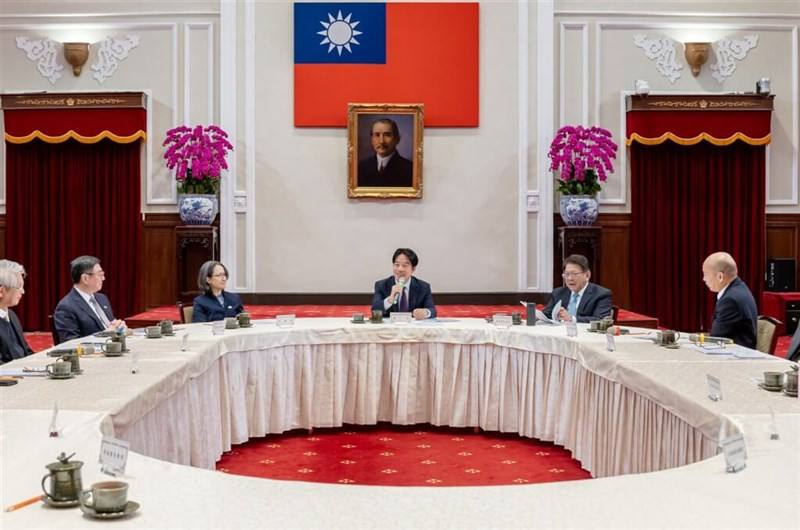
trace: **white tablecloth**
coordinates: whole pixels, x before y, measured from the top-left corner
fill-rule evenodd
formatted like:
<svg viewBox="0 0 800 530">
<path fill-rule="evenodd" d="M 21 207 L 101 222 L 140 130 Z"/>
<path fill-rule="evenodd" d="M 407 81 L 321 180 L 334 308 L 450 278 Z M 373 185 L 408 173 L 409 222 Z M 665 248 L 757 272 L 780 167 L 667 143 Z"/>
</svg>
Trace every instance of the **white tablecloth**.
<svg viewBox="0 0 800 530">
<path fill-rule="evenodd" d="M 749 451 L 771 458 L 779 448 L 787 449 L 784 455 L 797 470 L 797 424 L 800 419 L 799 401 L 758 389 L 752 380 L 766 370 L 786 370 L 790 363 L 774 358 L 747 361 L 708 356 L 689 350 L 664 350 L 635 337 L 618 337 L 616 352 L 605 352 L 605 337 L 582 331 L 578 339 L 567 338 L 563 327 L 516 327 L 501 330 L 478 320 L 400 326 L 347 323 L 344 319 L 300 319 L 293 328 L 280 329 L 270 322 L 257 322 L 255 327 L 212 337 L 209 325 L 186 326 L 176 337 L 154 340 L 134 336 L 128 343 L 139 356 L 139 374 L 130 374 L 131 358 L 83 358 L 84 375 L 65 381 L 27 379 L 17 386 L 1 389 L 4 467 L 18 467 L 16 446 L 28 448 L 24 464 L 40 475 L 55 456 L 50 438 L 39 444 L 33 434 L 25 433 L 29 418 L 44 416 L 54 403 L 80 420 L 66 426 L 92 442 L 85 449 L 72 446 L 86 462 L 96 460 L 98 430 L 128 440 L 136 452 L 171 462 L 211 468 L 224 450 L 249 438 L 291 429 L 391 421 L 398 424 L 429 422 L 437 425 L 474 426 L 551 440 L 568 448 L 595 477 L 661 470 L 696 462 L 704 469 L 714 460 L 714 474 L 723 469 L 718 457 L 701 462 L 715 453 L 719 438 L 733 432 L 763 431 L 772 410 L 789 433 L 780 445 L 754 437 Z M 152 487 L 171 500 L 184 488 L 170 488 L 168 478 L 174 475 L 194 483 L 212 478 L 228 506 L 230 482 L 250 484 L 246 488 L 273 490 L 278 483 L 212 475 L 137 456 L 141 471 L 166 480 Z M 20 480 L 29 471 L 3 478 L 3 504 L 9 504 L 31 495 L 35 482 Z M 569 486 L 585 495 L 608 495 L 604 481 L 540 486 L 554 491 Z M 723 401 L 707 400 L 705 373 L 716 374 L 723 382 Z M 675 473 L 704 482 L 710 475 L 691 466 L 661 473 Z M 788 493 L 797 497 L 797 474 L 783 474 Z M 40 354 L 12 365 L 42 366 L 49 360 Z M 326 526 L 336 519 L 321 511 L 309 526 Z M 337 486 L 304 485 L 337 499 Z M 550 517 L 570 519 L 573 508 L 549 509 Z M 459 505 L 472 496 L 470 488 L 456 488 Z M 30 520 L 15 513 L 2 517 L 10 524 Z M 527 489 L 502 488 L 514 499 Z M 178 351 L 187 332 L 189 352 Z M 630 477 L 616 477 L 610 482 L 627 483 Z M 138 471 L 132 479 L 132 489 L 142 476 Z M 403 502 L 383 508 L 396 512 Z M 479 496 L 495 488 L 476 488 Z M 797 514 L 797 502 L 786 514 Z M 483 519 L 486 523 L 499 524 L 497 519 Z M 200 519 L 206 528 L 213 519 Z"/>
</svg>

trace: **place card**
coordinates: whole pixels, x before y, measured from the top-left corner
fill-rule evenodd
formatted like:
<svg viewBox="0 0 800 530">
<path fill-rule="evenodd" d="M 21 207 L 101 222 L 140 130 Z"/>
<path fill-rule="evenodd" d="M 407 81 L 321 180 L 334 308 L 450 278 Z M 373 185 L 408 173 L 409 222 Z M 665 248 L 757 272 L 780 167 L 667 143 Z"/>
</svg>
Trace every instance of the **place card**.
<svg viewBox="0 0 800 530">
<path fill-rule="evenodd" d="M 707 373 L 708 395 L 709 399 L 713 401 L 718 401 L 722 400 L 721 382 L 718 378 L 711 375 Z"/>
<path fill-rule="evenodd" d="M 287 314 L 283 315 L 276 315 L 276 325 L 279 327 L 291 327 L 294 325 L 296 316 L 295 314 Z"/>
<path fill-rule="evenodd" d="M 126 466 L 130 444 L 126 441 L 113 438 L 114 437 L 104 436 L 101 443 L 99 458 L 99 462 L 103 473 L 114 476 L 124 475 Z"/>
<path fill-rule="evenodd" d="M 222 321 L 216 321 L 212 323 L 212 334 L 215 335 L 223 335 L 225 330 L 225 324 L 224 320 Z"/>
<path fill-rule="evenodd" d="M 492 319 L 492 323 L 496 326 L 501 327 L 511 327 L 513 324 L 513 317 L 510 315 L 499 313 L 493 315 Z"/>
<path fill-rule="evenodd" d="M 413 321 L 413 317 L 412 313 L 408 312 L 392 312 L 390 315 L 390 324 L 407 324 Z"/>
<path fill-rule="evenodd" d="M 139 352 L 137 351 L 133 351 L 131 357 L 131 373 L 133 374 L 137 374 L 139 370 Z"/>
<path fill-rule="evenodd" d="M 49 437 L 59 437 L 59 431 L 57 425 L 57 421 L 59 409 L 57 403 L 54 403 L 54 406 L 52 414 L 51 421 L 49 427 Z"/>
<path fill-rule="evenodd" d="M 188 347 L 188 342 L 189 334 L 188 332 L 183 335 L 181 345 L 181 351 L 186 351 Z"/>
<path fill-rule="evenodd" d="M 578 333 L 577 322 L 573 320 L 570 320 L 565 322 L 566 331 L 567 337 L 577 337 Z"/>
<path fill-rule="evenodd" d="M 746 449 L 743 435 L 740 433 L 731 436 L 721 441 L 720 444 L 724 453 L 726 465 L 726 471 L 731 473 L 740 471 L 746 467 Z"/>
<path fill-rule="evenodd" d="M 616 351 L 615 350 L 615 336 L 612 334 L 607 333 L 606 335 L 607 345 L 607 351 L 612 352 Z"/>
</svg>

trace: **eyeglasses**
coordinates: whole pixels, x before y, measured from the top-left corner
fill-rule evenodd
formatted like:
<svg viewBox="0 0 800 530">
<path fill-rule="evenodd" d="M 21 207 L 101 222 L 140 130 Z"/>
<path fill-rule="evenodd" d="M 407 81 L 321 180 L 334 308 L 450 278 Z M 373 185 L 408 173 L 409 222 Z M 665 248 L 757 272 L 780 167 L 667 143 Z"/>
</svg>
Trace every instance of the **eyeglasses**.
<svg viewBox="0 0 800 530">
<path fill-rule="evenodd" d="M 91 272 L 87 272 L 84 274 L 91 275 L 97 275 L 97 276 L 102 278 L 105 276 L 105 272 L 101 270 L 99 271 Z"/>
<path fill-rule="evenodd" d="M 224 278 L 226 279 L 228 278 L 228 274 L 224 273 L 219 273 L 217 274 L 213 274 L 212 277 L 220 278 Z"/>
<path fill-rule="evenodd" d="M 563 272 L 562 277 L 566 279 L 569 278 L 576 278 L 586 273 L 584 272 Z"/>
</svg>

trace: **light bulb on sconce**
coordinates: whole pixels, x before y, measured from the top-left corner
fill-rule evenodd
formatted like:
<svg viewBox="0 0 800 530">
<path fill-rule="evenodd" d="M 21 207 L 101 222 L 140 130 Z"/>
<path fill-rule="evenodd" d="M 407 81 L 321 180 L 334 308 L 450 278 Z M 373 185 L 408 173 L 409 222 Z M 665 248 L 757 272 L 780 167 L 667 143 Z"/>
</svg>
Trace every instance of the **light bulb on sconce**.
<svg viewBox="0 0 800 530">
<path fill-rule="evenodd" d="M 89 43 L 83 42 L 69 42 L 63 43 L 64 55 L 66 60 L 73 68 L 73 73 L 76 77 L 80 75 L 82 67 L 88 59 L 89 55 Z"/>
<path fill-rule="evenodd" d="M 710 55 L 711 49 L 711 43 L 707 42 L 688 42 L 684 44 L 685 48 L 685 58 L 691 69 L 692 75 L 696 77 L 699 75 L 701 68 L 707 61 Z"/>
</svg>

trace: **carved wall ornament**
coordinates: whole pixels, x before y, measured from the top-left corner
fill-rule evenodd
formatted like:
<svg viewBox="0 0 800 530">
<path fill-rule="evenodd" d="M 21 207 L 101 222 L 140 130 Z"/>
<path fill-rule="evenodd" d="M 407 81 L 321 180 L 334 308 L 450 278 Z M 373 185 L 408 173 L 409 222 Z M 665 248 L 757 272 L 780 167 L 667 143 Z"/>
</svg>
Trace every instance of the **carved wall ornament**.
<svg viewBox="0 0 800 530">
<path fill-rule="evenodd" d="M 139 45 L 141 38 L 137 35 L 127 35 L 122 38 L 109 36 L 98 44 L 97 60 L 90 68 L 95 72 L 93 76 L 100 84 L 113 75 L 119 67 L 120 62 L 124 60 L 128 57 L 131 50 Z"/>
<path fill-rule="evenodd" d="M 716 63 L 711 65 L 712 75 L 719 83 L 723 83 L 725 79 L 733 74 L 736 68 L 736 63 L 745 59 L 749 51 L 757 46 L 758 40 L 758 35 L 747 35 L 742 39 L 724 38 L 716 42 L 714 48 L 716 59 Z"/>
<path fill-rule="evenodd" d="M 28 59 L 35 62 L 38 72 L 53 85 L 62 75 L 61 71 L 64 69 L 64 65 L 58 60 L 60 49 L 57 42 L 47 38 L 36 40 L 23 36 L 16 36 L 16 44 L 18 48 L 25 51 Z"/>
<path fill-rule="evenodd" d="M 643 34 L 637 34 L 633 36 L 634 45 L 644 50 L 645 56 L 650 59 L 656 61 L 656 65 L 658 72 L 674 84 L 681 76 L 681 72 L 683 65 L 677 63 L 676 58 L 675 41 L 665 37 L 657 38 L 650 38 Z"/>
</svg>

